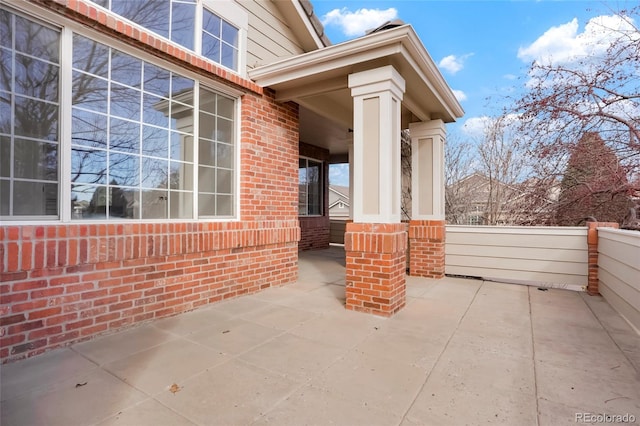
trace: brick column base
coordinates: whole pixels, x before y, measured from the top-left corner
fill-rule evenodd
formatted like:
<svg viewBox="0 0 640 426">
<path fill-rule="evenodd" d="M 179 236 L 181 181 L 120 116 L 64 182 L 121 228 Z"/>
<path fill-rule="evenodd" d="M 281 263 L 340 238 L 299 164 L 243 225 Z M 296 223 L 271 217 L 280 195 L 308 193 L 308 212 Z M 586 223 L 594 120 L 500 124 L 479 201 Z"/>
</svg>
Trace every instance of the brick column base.
<svg viewBox="0 0 640 426">
<path fill-rule="evenodd" d="M 587 222 L 588 232 L 587 236 L 588 252 L 588 276 L 587 291 L 589 295 L 599 295 L 598 250 L 598 233 L 597 228 L 600 227 L 615 228 L 615 229 L 619 228 L 619 224 L 614 222 Z"/>
<path fill-rule="evenodd" d="M 412 220 L 409 224 L 409 268 L 411 276 L 418 276 L 432 278 L 443 278 L 445 273 L 445 220 Z"/>
<path fill-rule="evenodd" d="M 346 262 L 346 308 L 350 310 L 359 311 L 387 317 L 391 316 L 405 306 L 406 300 L 405 272 L 406 266 L 406 226 L 400 223 L 396 224 L 376 224 L 348 223 L 346 227 L 345 240 Z"/>
</svg>

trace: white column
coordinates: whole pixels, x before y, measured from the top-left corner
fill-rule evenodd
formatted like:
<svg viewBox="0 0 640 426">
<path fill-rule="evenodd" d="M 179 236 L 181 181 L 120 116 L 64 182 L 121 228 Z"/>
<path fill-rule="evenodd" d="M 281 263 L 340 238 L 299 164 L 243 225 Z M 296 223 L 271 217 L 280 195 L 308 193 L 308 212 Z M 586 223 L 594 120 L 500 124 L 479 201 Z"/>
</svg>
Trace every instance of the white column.
<svg viewBox="0 0 640 426">
<path fill-rule="evenodd" d="M 354 206 L 353 208 L 354 200 L 354 149 L 353 138 L 348 142 L 349 180 L 349 219 L 353 221 L 354 213 Z"/>
<path fill-rule="evenodd" d="M 357 223 L 399 223 L 401 219 L 400 209 L 401 197 L 401 165 L 400 160 L 401 104 L 405 88 L 405 80 L 391 65 L 349 75 L 349 86 L 354 102 L 353 193 L 352 202 L 353 220 Z"/>
<path fill-rule="evenodd" d="M 445 126 L 442 120 L 438 119 L 425 122 L 411 123 L 409 127 L 412 147 L 412 220 L 445 220 L 445 203 L 444 146 L 446 138 Z"/>
</svg>

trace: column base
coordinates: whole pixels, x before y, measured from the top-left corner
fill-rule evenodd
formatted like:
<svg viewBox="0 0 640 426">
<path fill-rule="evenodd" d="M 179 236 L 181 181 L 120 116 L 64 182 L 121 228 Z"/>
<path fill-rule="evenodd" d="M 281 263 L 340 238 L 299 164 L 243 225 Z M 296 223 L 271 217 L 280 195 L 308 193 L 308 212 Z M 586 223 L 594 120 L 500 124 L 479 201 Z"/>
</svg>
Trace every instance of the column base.
<svg viewBox="0 0 640 426">
<path fill-rule="evenodd" d="M 416 276 L 440 279 L 444 277 L 445 273 L 445 220 L 412 220 L 409 224 L 409 268 L 411 276 Z"/>
<path fill-rule="evenodd" d="M 346 264 L 346 309 L 388 317 L 399 311 L 406 303 L 406 285 L 405 280 L 406 258 L 406 245 L 407 239 L 406 228 L 405 224 L 376 224 L 348 223 L 346 227 L 345 240 Z"/>
</svg>

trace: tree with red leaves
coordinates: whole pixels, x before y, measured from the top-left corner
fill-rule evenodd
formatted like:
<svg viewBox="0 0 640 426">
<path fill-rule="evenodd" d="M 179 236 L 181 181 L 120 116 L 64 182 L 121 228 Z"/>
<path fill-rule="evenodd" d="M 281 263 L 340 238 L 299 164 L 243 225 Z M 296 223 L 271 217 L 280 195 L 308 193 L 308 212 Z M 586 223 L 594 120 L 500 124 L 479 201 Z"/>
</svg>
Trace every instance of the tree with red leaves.
<svg viewBox="0 0 640 426">
<path fill-rule="evenodd" d="M 560 191 L 556 213 L 556 221 L 559 225 L 570 226 L 583 225 L 586 221 L 591 220 L 622 223 L 631 206 L 630 196 L 632 190 L 627 178 L 627 171 L 621 164 L 613 150 L 609 147 L 597 132 L 584 133 L 582 138 L 576 143 L 568 160 L 567 167 L 560 185 Z"/>
</svg>

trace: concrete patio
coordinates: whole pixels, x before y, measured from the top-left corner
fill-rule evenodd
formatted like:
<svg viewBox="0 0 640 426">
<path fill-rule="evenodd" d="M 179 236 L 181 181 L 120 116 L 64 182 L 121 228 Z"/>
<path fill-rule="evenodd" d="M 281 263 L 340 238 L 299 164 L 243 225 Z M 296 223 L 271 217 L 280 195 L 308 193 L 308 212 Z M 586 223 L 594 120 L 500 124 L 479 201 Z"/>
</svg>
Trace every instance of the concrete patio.
<svg viewBox="0 0 640 426">
<path fill-rule="evenodd" d="M 458 425 L 467 424 L 550 425 L 575 424 L 578 413 L 623 415 L 634 424 L 640 422 L 640 337 L 602 298 L 569 291 L 451 278 L 438 281 L 407 277 L 408 306 L 390 320 L 344 310 L 344 252 L 338 248 L 301 254 L 299 282 L 222 303 L 58 350 L 27 360 L 1 366 L 1 425 L 278 425 Z"/>
</svg>

